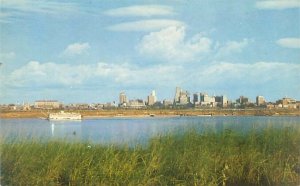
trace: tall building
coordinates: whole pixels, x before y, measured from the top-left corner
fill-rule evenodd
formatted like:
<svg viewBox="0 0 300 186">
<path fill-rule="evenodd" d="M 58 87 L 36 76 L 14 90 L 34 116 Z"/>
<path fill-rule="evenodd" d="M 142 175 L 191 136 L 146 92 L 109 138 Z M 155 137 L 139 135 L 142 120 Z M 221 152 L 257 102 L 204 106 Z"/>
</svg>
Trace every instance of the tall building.
<svg viewBox="0 0 300 186">
<path fill-rule="evenodd" d="M 228 101 L 227 97 L 223 95 L 222 98 L 222 107 L 227 107 L 228 105 Z"/>
<path fill-rule="evenodd" d="M 197 93 L 193 94 L 193 103 L 196 105 L 200 104 L 200 93 Z"/>
<path fill-rule="evenodd" d="M 179 98 L 179 103 L 183 105 L 186 104 L 190 103 L 190 96 L 189 92 L 185 91 L 182 91 Z"/>
<path fill-rule="evenodd" d="M 223 96 L 216 96 L 215 98 L 215 102 L 217 102 L 217 105 L 223 107 L 227 107 L 228 105 L 228 100 L 226 96 L 222 95 Z"/>
<path fill-rule="evenodd" d="M 265 98 L 262 96 L 257 96 L 256 98 L 256 102 L 257 106 L 261 106 L 266 104 Z"/>
<path fill-rule="evenodd" d="M 125 103 L 125 106 L 127 102 L 127 98 L 125 92 L 121 92 L 119 96 L 119 105 L 124 105 Z"/>
<path fill-rule="evenodd" d="M 174 97 L 174 102 L 177 103 L 179 102 L 180 95 L 182 91 L 183 90 L 179 87 L 176 87 L 175 98 Z"/>
<path fill-rule="evenodd" d="M 213 95 L 212 97 L 210 96 L 206 93 L 200 93 L 200 105 L 203 106 L 214 106 L 215 104 L 215 98 Z"/>
<path fill-rule="evenodd" d="M 238 103 L 242 105 L 245 105 L 249 104 L 249 99 L 247 97 L 241 96 L 235 101 Z"/>
<path fill-rule="evenodd" d="M 149 106 L 154 105 L 154 104 L 156 101 L 156 95 L 154 90 L 153 90 L 150 95 L 149 95 L 147 99 L 148 99 L 147 102 Z"/>
<path fill-rule="evenodd" d="M 186 104 L 190 103 L 190 94 L 186 91 L 182 90 L 180 87 L 176 87 L 175 97 L 174 100 L 174 104 L 177 105 L 186 105 Z"/>
</svg>

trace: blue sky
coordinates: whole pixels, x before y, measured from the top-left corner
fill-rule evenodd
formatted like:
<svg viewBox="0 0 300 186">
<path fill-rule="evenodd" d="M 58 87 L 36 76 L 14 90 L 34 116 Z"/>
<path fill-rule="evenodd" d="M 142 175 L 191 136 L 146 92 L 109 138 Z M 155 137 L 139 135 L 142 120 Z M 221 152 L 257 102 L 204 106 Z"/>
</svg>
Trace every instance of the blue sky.
<svg viewBox="0 0 300 186">
<path fill-rule="evenodd" d="M 156 90 L 158 99 L 173 99 L 176 85 L 191 92 L 206 92 L 212 95 L 225 95 L 233 100 L 242 94 L 254 100 L 255 96 L 262 95 L 270 102 L 286 96 L 300 100 L 300 0 L 270 0 L 264 1 L 245 0 L 241 1 L 205 0 L 128 1 L 124 0 L 107 1 L 63 1 L 1 0 L 0 25 L 0 58 L 1 66 L 0 103 L 32 102 L 38 99 L 56 99 L 66 103 L 75 102 L 104 102 L 117 101 L 119 92 L 125 91 L 130 99 L 139 98 L 145 99 L 152 89 Z"/>
</svg>

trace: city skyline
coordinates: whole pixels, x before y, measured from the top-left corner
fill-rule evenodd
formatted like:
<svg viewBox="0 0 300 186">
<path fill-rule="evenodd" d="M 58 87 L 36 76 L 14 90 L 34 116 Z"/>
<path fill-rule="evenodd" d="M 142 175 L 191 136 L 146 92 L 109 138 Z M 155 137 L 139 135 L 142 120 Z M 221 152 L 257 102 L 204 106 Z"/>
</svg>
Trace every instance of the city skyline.
<svg viewBox="0 0 300 186">
<path fill-rule="evenodd" d="M 254 101 L 256 96 L 261 95 L 269 101 L 275 101 L 283 97 L 290 97 L 300 101 L 300 29 L 299 25 L 300 11 L 300 2 L 296 0 L 279 0 L 257 1 L 250 0 L 229 2 L 223 1 L 193 0 L 188 2 L 179 0 L 173 1 L 115 1 L 102 3 L 96 0 L 84 1 L 44 1 L 22 0 L 2 0 L 0 6 L 0 64 L 0 103 L 32 102 L 41 99 L 51 99 L 60 100 L 66 103 L 79 102 L 106 102 L 117 101 L 120 92 L 124 91 L 133 98 L 141 98 L 145 100 L 152 90 L 156 90 L 158 100 L 166 99 L 173 100 L 175 87 L 180 86 L 191 93 L 206 92 L 211 95 L 227 95 L 228 99 L 234 100 L 243 94 Z"/>
<path fill-rule="evenodd" d="M 64 100 L 52 99 L 37 99 L 33 101 L 18 101 L 14 103 L 0 103 L 1 105 L 10 104 L 25 105 L 30 104 L 41 101 L 42 102 L 58 102 L 62 104 L 110 104 L 121 107 L 125 107 L 129 102 L 142 101 L 145 105 L 150 106 L 154 105 L 156 103 L 170 102 L 175 106 L 185 105 L 190 103 L 193 104 L 198 104 L 201 102 L 205 103 L 204 106 L 213 102 L 221 102 L 222 104 L 226 103 L 239 103 L 244 102 L 243 100 L 248 103 L 258 103 L 258 107 L 262 102 L 262 104 L 273 103 L 283 99 L 291 99 L 298 102 L 300 101 L 292 97 L 288 97 L 286 96 L 278 98 L 275 100 L 270 100 L 263 95 L 257 95 L 253 98 L 246 95 L 241 95 L 237 97 L 233 98 L 227 95 L 223 94 L 211 94 L 205 91 L 190 92 L 189 90 L 186 90 L 181 87 L 176 87 L 172 98 L 157 97 L 156 90 L 149 91 L 147 95 L 143 95 L 142 97 L 133 97 L 124 91 L 119 92 L 116 96 L 114 100 L 108 100 L 101 102 L 94 101 L 88 102 L 65 102 Z"/>
</svg>

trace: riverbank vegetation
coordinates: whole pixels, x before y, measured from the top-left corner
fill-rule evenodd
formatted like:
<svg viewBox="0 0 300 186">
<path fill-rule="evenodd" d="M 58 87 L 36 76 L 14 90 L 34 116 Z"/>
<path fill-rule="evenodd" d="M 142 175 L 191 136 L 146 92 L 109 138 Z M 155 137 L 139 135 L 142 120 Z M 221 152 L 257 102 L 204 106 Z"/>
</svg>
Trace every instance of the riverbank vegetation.
<svg viewBox="0 0 300 186">
<path fill-rule="evenodd" d="M 147 145 L 131 147 L 124 145 L 102 145 L 98 144 L 57 141 L 51 141 L 45 142 L 37 140 L 11 141 L 1 139 L 1 185 L 8 185 L 178 185 L 299 185 L 300 175 L 300 133 L 299 128 L 287 128 L 281 129 L 268 128 L 260 130 L 256 130 L 246 133 L 230 130 L 226 130 L 217 133 L 212 131 L 199 133 L 193 130 L 180 134 L 168 134 L 152 138 Z"/>
</svg>

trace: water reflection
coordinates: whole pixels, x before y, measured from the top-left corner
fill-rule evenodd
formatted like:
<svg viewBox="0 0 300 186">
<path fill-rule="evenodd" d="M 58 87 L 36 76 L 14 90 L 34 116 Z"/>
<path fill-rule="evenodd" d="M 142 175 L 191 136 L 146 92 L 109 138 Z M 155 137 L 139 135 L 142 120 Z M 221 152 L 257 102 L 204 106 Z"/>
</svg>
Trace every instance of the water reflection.
<svg viewBox="0 0 300 186">
<path fill-rule="evenodd" d="M 64 138 L 76 140 L 77 139 L 81 139 L 82 134 L 81 123 L 80 121 L 71 121 L 73 122 L 65 121 L 51 121 L 51 134 L 52 138 L 59 138 L 63 137 Z"/>
</svg>

